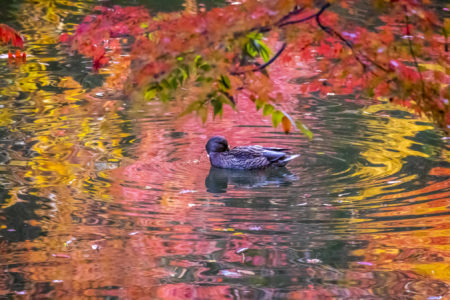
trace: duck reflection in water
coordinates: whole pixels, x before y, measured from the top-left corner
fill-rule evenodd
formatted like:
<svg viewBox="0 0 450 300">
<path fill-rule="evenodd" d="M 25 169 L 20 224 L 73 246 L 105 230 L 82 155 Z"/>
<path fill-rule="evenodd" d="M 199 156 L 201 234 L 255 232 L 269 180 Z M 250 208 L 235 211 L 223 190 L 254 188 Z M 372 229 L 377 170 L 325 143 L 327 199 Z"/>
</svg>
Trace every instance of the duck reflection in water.
<svg viewBox="0 0 450 300">
<path fill-rule="evenodd" d="M 244 170 L 226 169 L 211 167 L 208 175 L 205 180 L 205 185 L 208 192 L 213 193 L 226 193 L 229 184 L 234 186 L 236 188 L 248 189 L 269 186 L 285 186 L 289 185 L 294 181 L 298 180 L 298 177 L 293 174 L 285 167 L 277 168 L 258 169 L 250 170 Z"/>
</svg>

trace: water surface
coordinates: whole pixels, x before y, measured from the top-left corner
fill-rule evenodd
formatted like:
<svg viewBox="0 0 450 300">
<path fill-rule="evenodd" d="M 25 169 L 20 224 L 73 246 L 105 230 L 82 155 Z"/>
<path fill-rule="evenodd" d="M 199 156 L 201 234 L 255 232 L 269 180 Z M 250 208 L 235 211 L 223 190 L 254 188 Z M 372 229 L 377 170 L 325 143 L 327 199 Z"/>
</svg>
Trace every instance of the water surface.
<svg viewBox="0 0 450 300">
<path fill-rule="evenodd" d="M 270 120 L 259 119 L 244 98 L 240 104 L 242 114 L 229 111 L 223 119 L 203 125 L 195 116 L 179 119 L 156 103 L 142 104 L 129 99 L 109 98 L 102 93 L 92 93 L 92 88 L 99 87 L 107 74 L 92 74 L 90 60 L 79 56 L 71 56 L 58 43 L 59 33 L 72 28 L 99 3 L 92 1 L 59 1 L 13 1 L 2 20 L 21 29 L 27 39 L 28 62 L 24 64 L 11 64 L 4 54 L 0 60 L 0 244 L 1 258 L 0 295 L 5 298 L 98 299 L 326 299 L 443 299 L 449 296 L 450 268 L 449 240 L 450 152 L 447 138 L 429 122 L 389 103 L 331 95 L 327 97 L 295 95 L 291 111 L 311 127 L 315 138 L 310 141 L 298 132 L 287 136 L 271 127 Z M 203 147 L 207 139 L 214 134 L 226 135 L 231 145 L 256 144 L 287 147 L 302 155 L 283 170 L 240 172 L 211 169 Z"/>
</svg>

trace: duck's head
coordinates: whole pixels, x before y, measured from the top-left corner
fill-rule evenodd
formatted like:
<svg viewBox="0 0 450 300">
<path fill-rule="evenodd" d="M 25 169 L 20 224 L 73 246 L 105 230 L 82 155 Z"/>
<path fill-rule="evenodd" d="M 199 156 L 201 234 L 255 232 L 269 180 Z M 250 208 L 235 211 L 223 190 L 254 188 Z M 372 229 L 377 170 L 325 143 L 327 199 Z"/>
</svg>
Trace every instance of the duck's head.
<svg viewBox="0 0 450 300">
<path fill-rule="evenodd" d="M 229 151 L 230 149 L 227 140 L 222 136 L 215 136 L 211 138 L 210 138 L 207 143 L 206 146 L 206 150 L 208 154 L 208 155 L 212 152 L 222 152 Z"/>
</svg>

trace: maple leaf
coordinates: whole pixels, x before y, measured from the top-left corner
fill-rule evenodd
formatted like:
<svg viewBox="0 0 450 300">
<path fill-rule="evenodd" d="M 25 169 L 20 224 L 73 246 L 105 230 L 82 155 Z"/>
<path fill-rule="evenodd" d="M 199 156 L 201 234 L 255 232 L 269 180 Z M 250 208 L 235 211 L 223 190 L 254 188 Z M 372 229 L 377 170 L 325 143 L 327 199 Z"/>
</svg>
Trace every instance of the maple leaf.
<svg viewBox="0 0 450 300">
<path fill-rule="evenodd" d="M 23 48 L 24 46 L 24 40 L 22 36 L 16 31 L 7 25 L 5 24 L 0 24 L 0 40 L 3 44 L 7 44 L 10 42 L 15 47 Z"/>
</svg>

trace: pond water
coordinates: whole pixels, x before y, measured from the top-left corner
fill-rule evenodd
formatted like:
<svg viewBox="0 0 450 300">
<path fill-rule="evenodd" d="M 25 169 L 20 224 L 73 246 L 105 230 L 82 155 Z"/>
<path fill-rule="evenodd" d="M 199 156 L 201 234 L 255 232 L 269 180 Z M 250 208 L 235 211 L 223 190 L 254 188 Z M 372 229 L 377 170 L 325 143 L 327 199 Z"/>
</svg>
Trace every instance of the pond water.
<svg viewBox="0 0 450 300">
<path fill-rule="evenodd" d="M 100 92 L 93 94 L 91 88 L 99 86 L 104 75 L 90 73 L 90 61 L 85 58 L 68 56 L 66 49 L 57 45 L 59 33 L 74 27 L 96 5 L 95 1 L 24 1 L 3 2 L 2 20 L 20 29 L 27 38 L 28 61 L 22 64 L 8 63 L 7 47 L 0 48 L 0 249 L 1 254 L 0 297 L 23 299 L 282 299 L 444 299 L 449 296 L 450 270 L 450 209 L 450 151 L 447 138 L 429 122 L 391 104 L 331 95 L 327 97 L 297 96 L 291 111 L 311 127 L 315 137 L 310 141 L 299 133 L 284 135 L 241 103 L 243 113 L 229 112 L 221 119 L 203 125 L 196 117 L 178 118 L 155 103 L 143 104 L 127 99 L 110 99 Z M 287 168 L 273 171 L 243 172 L 211 169 L 204 148 L 207 139 L 214 134 L 225 135 L 232 146 L 245 144 L 280 145 L 300 154 Z"/>
</svg>

